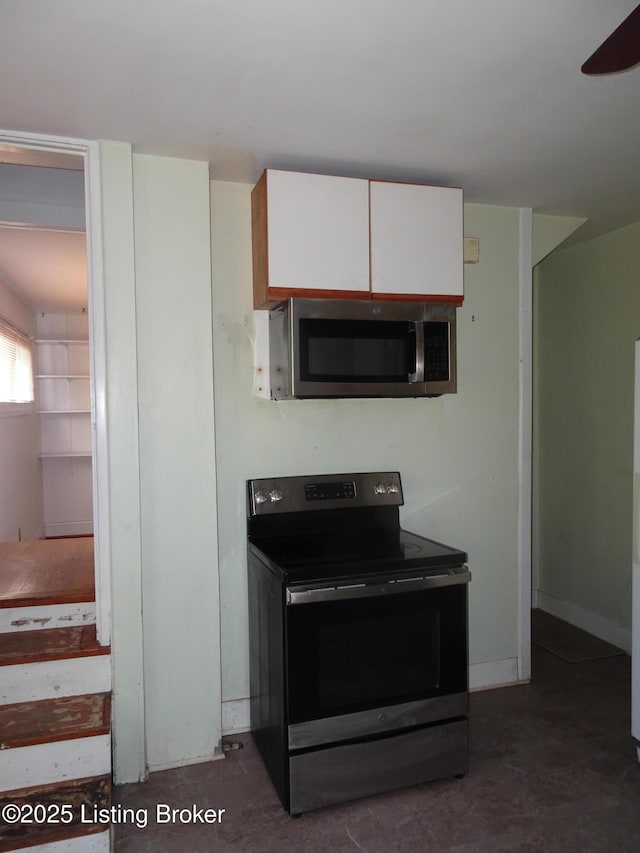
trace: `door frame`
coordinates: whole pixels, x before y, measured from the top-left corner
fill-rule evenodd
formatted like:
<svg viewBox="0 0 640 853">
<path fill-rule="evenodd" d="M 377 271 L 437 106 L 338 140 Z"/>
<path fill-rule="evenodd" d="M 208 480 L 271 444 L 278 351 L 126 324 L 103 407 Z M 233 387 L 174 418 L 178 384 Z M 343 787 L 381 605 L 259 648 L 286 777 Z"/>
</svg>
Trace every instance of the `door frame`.
<svg viewBox="0 0 640 853">
<path fill-rule="evenodd" d="M 0 143 L 43 152 L 74 154 L 81 157 L 84 163 L 85 223 L 87 254 L 87 274 L 92 435 L 94 559 L 97 640 L 102 645 L 109 645 L 111 638 L 111 570 L 109 500 L 107 412 L 106 398 L 106 334 L 103 263 L 101 189 L 100 174 L 100 150 L 98 142 L 87 140 L 11 131 L 0 129 Z"/>
<path fill-rule="evenodd" d="M 532 509 L 533 393 L 533 212 L 531 208 L 519 208 L 518 299 L 518 346 L 519 350 L 518 379 L 519 396 L 518 407 L 518 608 L 517 634 L 517 680 L 527 682 L 531 677 L 531 633 Z"/>
</svg>

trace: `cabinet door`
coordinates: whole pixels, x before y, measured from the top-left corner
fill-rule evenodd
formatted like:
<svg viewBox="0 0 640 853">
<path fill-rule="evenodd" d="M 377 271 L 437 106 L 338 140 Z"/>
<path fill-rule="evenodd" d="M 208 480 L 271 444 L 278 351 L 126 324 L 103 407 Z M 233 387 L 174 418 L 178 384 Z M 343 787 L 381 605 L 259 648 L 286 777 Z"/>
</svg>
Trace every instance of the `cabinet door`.
<svg viewBox="0 0 640 853">
<path fill-rule="evenodd" d="M 267 298 L 284 298 L 302 290 L 306 296 L 348 295 L 352 293 L 369 293 L 369 257 L 368 180 L 267 170 L 266 175 L 266 255 Z M 256 196 L 257 186 L 254 195 L 254 275 L 256 270 Z M 256 303 L 261 300 L 256 290 Z"/>
<path fill-rule="evenodd" d="M 424 297 L 461 303 L 463 294 L 463 214 L 462 189 L 371 181 L 371 288 L 373 295 Z"/>
</svg>

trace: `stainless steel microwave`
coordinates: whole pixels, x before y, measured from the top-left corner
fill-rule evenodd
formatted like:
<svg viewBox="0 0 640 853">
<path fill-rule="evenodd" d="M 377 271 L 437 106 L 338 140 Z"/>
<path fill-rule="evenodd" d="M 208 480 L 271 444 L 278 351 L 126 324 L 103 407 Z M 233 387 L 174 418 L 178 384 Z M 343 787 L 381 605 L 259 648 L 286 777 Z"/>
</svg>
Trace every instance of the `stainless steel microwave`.
<svg viewBox="0 0 640 853">
<path fill-rule="evenodd" d="M 435 396 L 456 391 L 456 308 L 451 304 L 419 302 L 292 298 L 272 309 L 255 311 L 255 365 L 254 390 L 257 395 L 269 399 L 314 398 L 407 397 Z"/>
</svg>

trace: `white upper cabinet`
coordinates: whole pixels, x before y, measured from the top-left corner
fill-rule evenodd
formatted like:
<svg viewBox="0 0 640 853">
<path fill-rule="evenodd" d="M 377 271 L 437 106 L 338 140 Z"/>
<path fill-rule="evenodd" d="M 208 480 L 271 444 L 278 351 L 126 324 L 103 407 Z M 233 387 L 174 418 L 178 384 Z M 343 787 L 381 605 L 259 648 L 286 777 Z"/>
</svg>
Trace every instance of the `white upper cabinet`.
<svg viewBox="0 0 640 853">
<path fill-rule="evenodd" d="M 461 189 L 453 188 L 371 181 L 370 189 L 371 245 L 371 292 L 375 295 L 426 297 L 461 303 L 463 295 L 463 198 Z"/>
<path fill-rule="evenodd" d="M 290 295 L 329 296 L 369 291 L 369 219 L 368 180 L 267 170 L 252 192 L 253 255 L 254 271 L 254 307 L 285 298 Z"/>
<path fill-rule="evenodd" d="M 463 198 L 462 189 L 387 182 L 273 170 L 266 170 L 252 192 L 253 283 L 255 308 L 267 307 L 291 296 L 438 300 L 461 304 L 463 296 Z"/>
</svg>

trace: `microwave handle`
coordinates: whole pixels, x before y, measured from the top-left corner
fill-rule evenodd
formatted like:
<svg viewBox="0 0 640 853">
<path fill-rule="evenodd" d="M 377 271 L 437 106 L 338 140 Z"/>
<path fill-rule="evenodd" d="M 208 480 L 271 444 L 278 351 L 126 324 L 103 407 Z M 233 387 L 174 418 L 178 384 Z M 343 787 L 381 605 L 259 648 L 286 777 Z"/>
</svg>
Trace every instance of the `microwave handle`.
<svg viewBox="0 0 640 853">
<path fill-rule="evenodd" d="M 422 322 L 414 322 L 414 327 L 409 333 L 413 340 L 415 363 L 415 372 L 409 375 L 409 383 L 424 383 L 425 367 L 424 336 L 424 326 Z"/>
</svg>

